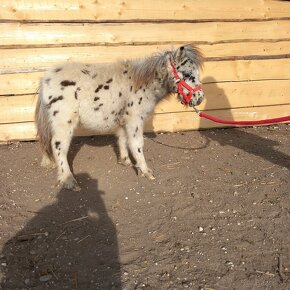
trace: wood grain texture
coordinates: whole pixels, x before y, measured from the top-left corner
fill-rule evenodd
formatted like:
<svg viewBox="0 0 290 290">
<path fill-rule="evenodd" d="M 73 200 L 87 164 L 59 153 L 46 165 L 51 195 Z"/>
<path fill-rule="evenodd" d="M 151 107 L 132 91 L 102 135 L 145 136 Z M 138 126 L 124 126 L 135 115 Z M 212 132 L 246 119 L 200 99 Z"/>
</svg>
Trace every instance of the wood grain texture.
<svg viewBox="0 0 290 290">
<path fill-rule="evenodd" d="M 64 1 L 48 0 L 43 1 L 37 0 L 1 0 L 0 9 L 0 18 L 4 19 L 34 21 L 108 21 L 149 20 L 153 21 L 160 20 L 200 20 L 223 19 L 235 19 L 239 20 L 250 19 L 265 19 L 283 17 L 289 17 L 289 5 L 286 1 L 254 0 L 241 0 L 237 1 L 227 0 L 209 0 L 205 1 L 191 0 L 148 0 L 144 1 L 124 0 L 100 0 L 96 1 L 90 0 L 68 0 Z"/>
<path fill-rule="evenodd" d="M 208 128 L 225 127 L 225 126 L 200 118 L 194 112 L 178 112 L 180 113 L 155 114 L 146 124 L 146 132 L 175 132 L 179 131 L 203 129 Z M 280 106 L 271 106 L 252 108 L 207 111 L 207 113 L 221 118 L 225 118 L 231 120 L 256 120 L 280 117 L 289 114 L 290 110 L 290 105 L 282 105 Z M 22 123 L 0 124 L 0 142 L 16 141 L 21 140 L 36 140 L 36 131 L 34 122 L 24 122 Z M 97 135 L 93 132 L 89 131 L 80 130 L 76 133 L 81 136 L 88 135 Z"/>
<path fill-rule="evenodd" d="M 236 82 L 214 83 L 210 83 L 203 86 L 206 98 L 204 102 L 198 107 L 202 110 L 222 109 L 265 106 L 272 105 L 277 105 L 290 104 L 290 98 L 289 94 L 290 88 L 290 80 L 273 80 L 269 81 Z M 37 96 L 35 95 L 25 95 L 5 97 L 0 97 L 0 123 L 9 123 L 33 121 L 34 119 L 34 113 Z M 177 100 L 176 95 L 171 95 L 159 103 L 155 109 L 155 113 L 172 113 L 192 111 L 192 108 L 188 108 L 180 104 Z"/>
<path fill-rule="evenodd" d="M 203 69 L 201 72 L 201 81 L 204 83 L 213 83 L 235 81 L 233 82 L 244 81 L 283 79 L 290 79 L 290 58 L 284 59 L 253 60 L 222 61 L 205 62 Z M 39 86 L 39 79 L 43 76 L 43 72 L 36 72 L 32 73 L 0 74 L 0 95 L 25 94 L 32 94 L 36 92 Z M 267 89 L 270 86 L 266 85 Z M 235 84 L 232 85 L 234 88 Z"/>
<path fill-rule="evenodd" d="M 78 24 L 64 23 L 42 24 L 4 23 L 0 24 L 1 46 L 17 46 L 21 45 L 28 46 L 58 46 L 77 44 L 88 44 L 101 45 L 142 44 L 187 43 L 194 42 L 200 44 L 208 44 L 230 42 L 265 40 L 277 41 L 278 40 L 289 40 L 290 30 L 290 21 L 275 21 L 237 22 L 221 22 L 199 23 L 126 23 L 116 24 L 88 23 Z"/>
<path fill-rule="evenodd" d="M 150 56 L 153 53 L 159 52 L 163 50 L 169 50 L 177 48 L 180 45 L 161 45 L 109 46 L 66 47 L 54 48 L 0 49 L 0 55 L 6 56 L 0 59 L 0 74 L 7 72 L 13 73 L 22 70 L 33 71 L 50 67 L 58 63 L 69 61 L 88 62 L 88 63 L 101 62 L 112 62 L 121 59 L 131 59 Z M 225 43 L 210 45 L 199 45 L 197 46 L 202 52 L 206 58 L 220 58 L 231 59 L 244 57 L 271 58 L 282 55 L 290 54 L 290 41 L 281 41 L 273 43 L 267 42 L 251 42 Z"/>
</svg>

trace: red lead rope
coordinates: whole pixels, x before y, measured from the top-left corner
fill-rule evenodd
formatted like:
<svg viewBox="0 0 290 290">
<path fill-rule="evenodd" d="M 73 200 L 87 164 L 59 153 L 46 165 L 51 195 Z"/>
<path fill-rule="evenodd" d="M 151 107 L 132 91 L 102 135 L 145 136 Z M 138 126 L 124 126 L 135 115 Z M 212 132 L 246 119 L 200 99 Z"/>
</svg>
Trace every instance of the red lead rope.
<svg viewBox="0 0 290 290">
<path fill-rule="evenodd" d="M 276 118 L 262 120 L 250 121 L 233 121 L 221 119 L 213 116 L 211 116 L 203 112 L 198 111 L 196 108 L 194 108 L 200 117 L 208 119 L 214 122 L 220 123 L 223 124 L 238 125 L 242 126 L 251 125 L 263 125 L 277 123 L 283 122 L 290 121 L 290 116 L 288 116 Z"/>
<path fill-rule="evenodd" d="M 196 112 L 200 117 L 205 118 L 214 122 L 221 123 L 221 124 L 238 125 L 242 126 L 251 125 L 263 125 L 277 123 L 290 121 L 290 116 L 261 120 L 251 121 L 232 121 L 219 118 L 212 116 L 200 111 L 194 107 L 193 107 Z M 190 101 L 193 95 L 196 91 L 202 91 L 202 90 L 201 86 L 197 86 L 193 88 L 186 83 L 185 81 L 180 79 L 177 71 L 173 64 L 171 62 L 171 66 L 175 79 L 175 80 L 178 86 L 178 94 L 183 96 L 183 103 L 187 105 Z M 187 95 L 183 90 L 185 88 L 189 91 Z"/>
</svg>

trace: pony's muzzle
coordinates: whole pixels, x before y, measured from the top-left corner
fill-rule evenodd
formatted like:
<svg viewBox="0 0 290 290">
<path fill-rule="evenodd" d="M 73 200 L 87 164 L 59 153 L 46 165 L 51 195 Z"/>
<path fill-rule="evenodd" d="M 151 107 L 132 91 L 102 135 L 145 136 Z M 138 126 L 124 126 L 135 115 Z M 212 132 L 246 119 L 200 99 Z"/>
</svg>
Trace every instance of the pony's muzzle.
<svg viewBox="0 0 290 290">
<path fill-rule="evenodd" d="M 204 98 L 204 93 L 201 91 L 197 91 L 199 92 L 194 93 L 192 100 L 193 105 L 196 106 L 200 105 L 203 102 Z"/>
</svg>

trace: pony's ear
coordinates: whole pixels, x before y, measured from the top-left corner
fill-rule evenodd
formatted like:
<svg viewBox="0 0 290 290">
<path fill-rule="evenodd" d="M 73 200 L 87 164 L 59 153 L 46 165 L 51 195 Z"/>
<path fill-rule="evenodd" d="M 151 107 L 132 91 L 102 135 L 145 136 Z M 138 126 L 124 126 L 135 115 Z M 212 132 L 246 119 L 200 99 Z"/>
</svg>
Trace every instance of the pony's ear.
<svg viewBox="0 0 290 290">
<path fill-rule="evenodd" d="M 179 47 L 174 53 L 174 58 L 176 62 L 178 62 L 182 60 L 185 55 L 185 47 L 183 46 Z"/>
</svg>

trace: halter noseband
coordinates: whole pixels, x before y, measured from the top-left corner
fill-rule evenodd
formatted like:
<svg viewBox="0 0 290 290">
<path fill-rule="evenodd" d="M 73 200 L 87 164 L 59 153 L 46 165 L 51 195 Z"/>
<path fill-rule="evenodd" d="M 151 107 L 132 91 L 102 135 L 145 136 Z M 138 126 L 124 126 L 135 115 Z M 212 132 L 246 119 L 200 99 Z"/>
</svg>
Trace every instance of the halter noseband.
<svg viewBox="0 0 290 290">
<path fill-rule="evenodd" d="M 195 92 L 200 91 L 202 92 L 203 91 L 200 85 L 199 85 L 194 88 L 193 88 L 189 85 L 182 79 L 179 78 L 178 73 L 171 61 L 171 66 L 175 79 L 176 84 L 177 82 L 178 89 L 177 93 L 183 97 L 183 98 L 182 102 L 185 104 L 189 104 L 192 97 Z M 188 94 L 187 95 L 184 91 L 184 88 L 188 90 Z"/>
</svg>

